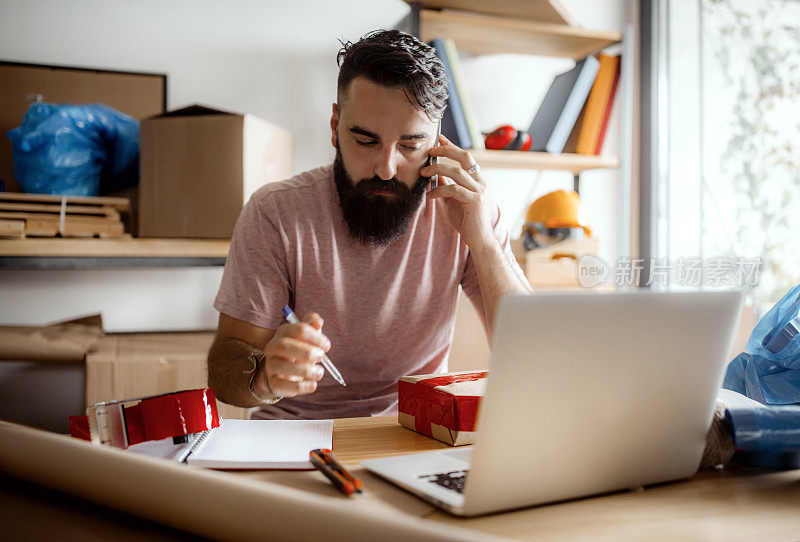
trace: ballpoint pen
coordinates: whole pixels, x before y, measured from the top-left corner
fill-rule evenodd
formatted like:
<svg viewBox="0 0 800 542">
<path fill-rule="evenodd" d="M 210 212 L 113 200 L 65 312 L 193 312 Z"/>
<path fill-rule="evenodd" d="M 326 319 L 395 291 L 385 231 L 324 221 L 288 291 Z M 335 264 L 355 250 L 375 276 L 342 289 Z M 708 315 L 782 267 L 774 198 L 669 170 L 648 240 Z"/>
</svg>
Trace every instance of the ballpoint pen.
<svg viewBox="0 0 800 542">
<path fill-rule="evenodd" d="M 342 376 L 330 359 L 323 353 L 322 359 L 321 363 L 333 378 L 343 386 L 347 386 Z M 292 308 L 287 305 L 282 308 L 282 312 L 286 320 L 290 323 L 300 323 L 299 319 L 293 311 Z"/>
<path fill-rule="evenodd" d="M 362 484 L 361 480 L 353 476 L 340 464 L 334 458 L 331 450 L 327 449 L 315 449 L 310 452 L 310 461 L 314 467 L 321 471 L 337 488 L 348 496 L 353 494 L 362 492 Z"/>
</svg>

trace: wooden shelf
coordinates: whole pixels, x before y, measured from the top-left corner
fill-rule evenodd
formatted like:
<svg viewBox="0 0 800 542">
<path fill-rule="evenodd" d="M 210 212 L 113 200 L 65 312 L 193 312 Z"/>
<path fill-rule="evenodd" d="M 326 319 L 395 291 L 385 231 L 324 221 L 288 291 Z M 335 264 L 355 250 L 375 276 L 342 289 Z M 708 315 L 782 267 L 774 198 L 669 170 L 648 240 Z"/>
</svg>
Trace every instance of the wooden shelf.
<svg viewBox="0 0 800 542">
<path fill-rule="evenodd" d="M 483 0 L 422 0 L 417 2 L 422 8 L 437 9 L 454 9 L 508 17 L 528 19 L 544 23 L 559 24 L 572 24 L 569 15 L 557 0 L 494 0 L 490 2 Z M 404 0 L 410 4 L 416 0 Z"/>
<path fill-rule="evenodd" d="M 500 0 L 489 2 L 482 0 L 422 0 L 419 12 L 419 27 L 422 40 L 428 42 L 437 37 L 453 39 L 458 49 L 478 54 L 493 54 L 510 53 L 580 59 L 622 41 L 622 34 L 618 32 L 591 31 L 561 23 L 567 20 L 566 13 L 556 0 Z M 620 161 L 617 157 L 603 157 L 575 154 L 553 154 L 541 152 L 495 151 L 473 150 L 473 155 L 483 168 L 569 171 L 575 174 L 588 170 L 619 167 Z M 463 11 L 438 11 L 430 8 L 457 8 Z"/>
<path fill-rule="evenodd" d="M 576 174 L 591 169 L 615 168 L 619 166 L 619 159 L 615 157 L 608 157 L 574 154 L 552 154 L 544 152 L 532 152 L 489 150 L 469 150 L 482 168 L 542 170 L 570 171 Z"/>
<path fill-rule="evenodd" d="M 452 38 L 459 50 L 464 50 L 476 54 L 499 54 L 510 53 L 541 56 L 563 57 L 577 60 L 622 41 L 622 35 L 617 32 L 592 31 L 573 26 L 546 23 L 474 13 L 420 9 L 421 40 L 428 42 L 435 38 Z"/>
<path fill-rule="evenodd" d="M 85 239 L 51 238 L 43 239 L 27 238 L 0 240 L 0 269 L 94 269 L 103 268 L 224 266 L 230 241 L 213 239 Z"/>
</svg>

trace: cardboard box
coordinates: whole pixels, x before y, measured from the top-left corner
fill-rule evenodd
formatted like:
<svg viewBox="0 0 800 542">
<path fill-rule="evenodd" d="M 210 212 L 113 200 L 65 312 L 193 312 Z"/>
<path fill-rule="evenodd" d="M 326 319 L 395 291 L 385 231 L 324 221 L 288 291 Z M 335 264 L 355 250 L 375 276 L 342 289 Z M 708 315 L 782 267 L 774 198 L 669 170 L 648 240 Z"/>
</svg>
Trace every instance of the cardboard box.
<svg viewBox="0 0 800 542">
<path fill-rule="evenodd" d="M 215 335 L 211 332 L 182 333 L 104 334 L 98 318 L 94 324 L 72 322 L 47 326 L 0 326 L 0 418 L 60 433 L 68 433 L 68 416 L 82 413 L 85 407 L 98 402 L 133 398 L 207 386 L 206 356 Z M 218 410 L 223 417 L 249 419 L 249 409 L 236 407 L 218 402 Z"/>
<path fill-rule="evenodd" d="M 105 335 L 86 356 L 86 406 L 100 402 L 148 396 L 182 390 L 207 387 L 207 355 L 214 338 L 214 332 L 188 332 L 184 333 L 142 333 Z M 249 419 L 249 409 L 231 406 L 217 401 L 218 411 L 225 418 Z"/>
<path fill-rule="evenodd" d="M 10 141 L 4 134 L 13 128 L 18 127 L 31 102 L 39 98 L 45 102 L 79 104 L 102 103 L 140 120 L 166 111 L 167 95 L 167 75 L 161 74 L 115 71 L 0 61 L 0 124 L 0 177 L 4 182 L 6 192 L 21 192 L 21 187 L 13 175 L 12 146 Z M 126 216 L 126 231 L 137 231 L 136 219 L 137 215 L 138 190 L 134 187 L 105 195 L 131 198 L 131 213 Z"/>
<path fill-rule="evenodd" d="M 398 384 L 398 422 L 408 428 L 454 446 L 464 445 L 473 443 L 480 400 L 484 396 L 488 371 L 470 371 L 400 377 Z"/>
<path fill-rule="evenodd" d="M 200 106 L 192 106 L 144 120 L 141 127 L 140 197 L 139 204 L 139 236 L 147 237 L 229 238 L 242 207 L 256 189 L 267 183 L 288 179 L 293 172 L 293 139 L 289 131 L 250 115 L 230 113 Z"/>
<path fill-rule="evenodd" d="M 525 273 L 528 280 L 534 288 L 561 289 L 577 288 L 581 287 L 578 277 L 578 261 L 584 254 L 596 255 L 599 245 L 597 238 L 585 238 L 581 239 L 567 239 L 549 246 L 526 251 L 520 238 L 511 242 L 513 252 L 518 262 Z"/>
</svg>

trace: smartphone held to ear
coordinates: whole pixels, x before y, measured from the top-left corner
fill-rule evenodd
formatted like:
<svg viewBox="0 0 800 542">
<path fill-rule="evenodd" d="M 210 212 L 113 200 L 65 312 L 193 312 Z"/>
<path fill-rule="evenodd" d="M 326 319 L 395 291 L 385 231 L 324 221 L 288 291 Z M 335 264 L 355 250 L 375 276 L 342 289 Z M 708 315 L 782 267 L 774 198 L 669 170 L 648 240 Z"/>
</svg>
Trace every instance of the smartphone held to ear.
<svg viewBox="0 0 800 542">
<path fill-rule="evenodd" d="M 438 185 L 438 176 L 436 174 L 430 177 L 429 190 L 435 189 Z M 441 122 L 437 123 L 437 130 L 435 140 L 433 147 L 439 146 L 440 144 Z M 426 167 L 430 165 L 438 163 L 438 157 L 433 156 L 429 155 L 429 157 L 426 163 Z"/>
</svg>

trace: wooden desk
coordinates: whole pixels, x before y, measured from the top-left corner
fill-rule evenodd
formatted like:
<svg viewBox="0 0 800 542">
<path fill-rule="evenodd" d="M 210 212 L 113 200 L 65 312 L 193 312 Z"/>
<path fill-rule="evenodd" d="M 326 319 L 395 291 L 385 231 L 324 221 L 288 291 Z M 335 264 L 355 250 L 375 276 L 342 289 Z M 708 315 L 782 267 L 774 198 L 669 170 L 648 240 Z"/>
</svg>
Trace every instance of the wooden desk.
<svg viewBox="0 0 800 542">
<path fill-rule="evenodd" d="M 424 517 L 519 540 L 623 539 L 708 540 L 800 540 L 800 470 L 777 472 L 735 467 L 731 469 L 702 471 L 689 480 L 649 487 L 642 491 L 626 492 L 468 519 L 457 518 L 434 509 Z M 395 455 L 396 450 L 419 451 L 448 446 L 401 427 L 393 417 L 336 420 L 334 436 L 334 453 L 349 463 L 381 455 Z M 368 445 L 360 444 L 370 435 L 376 439 Z M 381 447 L 393 453 L 377 453 Z"/>
<path fill-rule="evenodd" d="M 800 540 L 800 471 L 771 472 L 740 467 L 703 471 L 687 481 L 656 485 L 640 491 L 629 491 L 475 518 L 457 518 L 432 507 L 405 509 L 407 513 L 432 521 L 454 525 L 516 540 L 639 540 L 645 538 L 649 540 Z M 445 444 L 399 426 L 394 416 L 335 420 L 333 446 L 336 457 L 363 479 L 366 487 L 373 490 L 380 489 L 381 498 L 409 508 L 408 499 L 417 499 L 359 467 L 358 462 L 364 459 L 446 448 Z M 240 475 L 272 480 L 308 488 L 298 473 L 253 472 Z M 317 473 L 307 473 L 316 479 Z"/>
<path fill-rule="evenodd" d="M 333 445 L 336 456 L 364 480 L 366 493 L 351 499 L 339 494 L 317 471 L 246 471 L 232 475 L 290 487 L 296 499 L 298 490 L 305 493 L 309 502 L 322 499 L 336 504 L 340 511 L 363 511 L 371 516 L 380 515 L 411 523 L 430 522 L 431 526 L 452 526 L 472 530 L 479 535 L 493 535 L 515 540 L 641 540 L 800 540 L 800 471 L 769 472 L 742 468 L 705 471 L 686 481 L 655 486 L 637 492 L 624 492 L 470 519 L 456 518 L 440 511 L 364 470 L 358 463 L 362 459 L 445 448 L 444 444 L 401 427 L 393 417 L 335 420 Z M 3 510 L 6 520 L 20 522 L 25 515 L 24 502 L 2 490 Z M 51 525 L 52 533 L 58 533 L 64 513 L 57 513 L 61 503 L 36 511 L 37 526 Z M 69 516 L 74 525 L 77 517 L 85 516 L 85 528 L 91 533 L 95 505 L 87 505 L 86 509 L 72 510 Z M 132 522 L 118 521 L 121 539 Z M 72 446 L 72 453 L 97 452 Z M 185 467 L 169 466 L 169 470 L 187 471 Z M 165 529 L 165 537 L 181 538 Z M 110 528 L 107 521 L 102 531 L 106 535 Z"/>
</svg>

